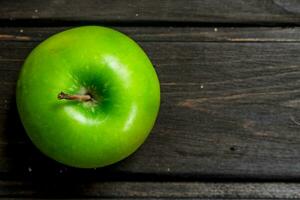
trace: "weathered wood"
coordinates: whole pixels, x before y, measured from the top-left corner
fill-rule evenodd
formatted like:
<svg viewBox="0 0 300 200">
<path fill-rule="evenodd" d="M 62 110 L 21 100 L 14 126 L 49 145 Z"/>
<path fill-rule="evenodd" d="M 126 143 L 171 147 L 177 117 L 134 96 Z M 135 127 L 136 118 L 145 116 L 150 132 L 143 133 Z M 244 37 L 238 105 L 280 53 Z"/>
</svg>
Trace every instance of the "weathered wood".
<svg viewBox="0 0 300 200">
<path fill-rule="evenodd" d="M 156 182 L 80 182 L 76 181 L 70 182 L 56 180 L 57 182 L 50 182 L 45 181 L 37 182 L 29 182 L 25 181 L 21 182 L 9 181 L 0 181 L 1 190 L 0 191 L 0 197 L 15 197 L 22 196 L 22 198 L 29 197 L 46 197 L 50 198 L 56 197 L 61 198 L 65 197 L 72 198 L 81 198 L 85 197 L 94 198 L 166 198 L 185 198 L 218 199 L 277 199 L 300 198 L 299 189 L 300 191 L 300 184 L 294 183 L 220 183 L 208 183 L 186 182 L 168 182 L 164 183 Z"/>
<path fill-rule="evenodd" d="M 91 0 L 79 1 L 81 0 L 55 0 L 45 1 L 34 0 L 30 1 L 0 1 L 0 19 L 7 24 L 10 20 L 12 22 L 16 20 L 42 21 L 41 25 L 45 25 L 45 22 L 51 23 L 55 22 L 72 21 L 82 22 L 82 21 L 102 23 L 124 23 L 128 24 L 133 23 L 146 24 L 144 23 L 160 25 L 170 23 L 178 25 L 186 25 L 190 23 L 227 23 L 250 24 L 299 24 L 300 18 L 300 2 L 295 0 L 253 0 L 249 1 L 245 0 L 229 0 L 225 1 L 219 0 L 189 0 L 185 1 L 177 0 L 154 0 L 150 1 L 144 0 L 107 0 L 103 1 Z M 25 25 L 29 22 L 23 21 Z"/>
<path fill-rule="evenodd" d="M 145 200 L 145 198 L 130 198 L 125 197 L 119 198 L 105 198 L 101 197 L 93 198 L 86 197 L 88 198 L 82 197 L 80 198 L 76 197 L 71 199 L 82 200 Z M 3 199 L 8 200 L 21 200 L 19 199 L 26 200 L 32 200 L 32 198 L 28 197 L 8 197 L 10 198 L 4 197 L 2 198 L 0 197 L 1 200 Z M 69 198 L 54 198 L 44 197 L 40 197 L 38 198 L 33 198 L 36 200 L 64 200 Z M 183 197 L 181 198 L 172 198 L 172 200 L 198 200 L 203 198 L 187 198 Z M 214 198 L 206 199 L 206 198 L 203 200 L 228 200 L 228 198 Z M 166 200 L 166 198 L 146 198 L 148 200 Z M 271 199 L 259 198 L 259 200 L 269 200 Z M 235 198 L 235 200 L 241 200 L 244 198 Z M 247 200 L 258 200 L 256 199 L 248 199 L 247 197 Z M 286 199 L 280 198 L 278 199 L 282 200 L 284 200 Z M 272 199 L 276 199 L 278 198 L 274 198 Z M 291 199 L 293 199 L 292 197 Z"/>
<path fill-rule="evenodd" d="M 234 42 L 300 42 L 300 28 L 296 27 L 292 28 L 281 28 L 247 27 L 243 28 L 225 27 L 152 27 L 122 27 L 115 26 L 111 27 L 129 35 L 140 42 L 156 42 L 160 41 L 165 42 Z M 39 42 L 57 32 L 65 30 L 71 27 L 37 27 L 39 28 L 30 27 L 0 28 L 0 41 L 14 41 L 35 42 Z"/>
<path fill-rule="evenodd" d="M 182 178 L 187 179 L 237 178 L 242 179 L 248 178 L 259 179 L 300 179 L 300 138 L 299 134 L 300 84 L 299 80 L 300 74 L 300 47 L 299 43 L 279 42 L 212 42 L 200 42 L 204 37 L 193 37 L 201 33 L 200 29 L 182 37 L 180 32 L 178 37 L 187 41 L 192 37 L 191 42 L 182 42 L 170 41 L 164 35 L 164 30 L 153 36 L 157 42 L 153 40 L 147 41 L 146 37 L 139 35 L 138 29 L 133 33 L 133 37 L 142 39 L 140 43 L 149 55 L 155 66 L 161 82 L 162 96 L 162 103 L 159 117 L 151 135 L 143 146 L 131 157 L 113 166 L 99 170 L 80 170 L 64 167 L 40 155 L 29 142 L 19 121 L 14 100 L 14 91 L 15 85 L 21 65 L 25 57 L 40 40 L 59 29 L 52 28 L 40 35 L 38 40 L 34 39 L 37 29 L 23 29 L 30 41 L 8 38 L 0 42 L 0 129 L 0 176 L 10 178 L 21 175 L 43 179 L 62 174 L 83 179 L 96 179 L 106 178 L 134 180 L 146 179 L 155 180 Z M 262 29 L 256 35 L 268 35 L 268 29 Z M 295 35 L 299 34 L 299 29 L 287 29 L 282 32 L 294 31 Z M 273 38 L 279 38 L 276 31 L 271 33 Z M 234 33 L 228 33 L 229 37 L 240 31 L 234 29 Z M 241 32 L 239 37 L 247 38 L 247 30 L 243 37 Z M 5 35 L 14 33 L 11 28 Z M 255 32 L 251 37 L 255 38 Z"/>
</svg>

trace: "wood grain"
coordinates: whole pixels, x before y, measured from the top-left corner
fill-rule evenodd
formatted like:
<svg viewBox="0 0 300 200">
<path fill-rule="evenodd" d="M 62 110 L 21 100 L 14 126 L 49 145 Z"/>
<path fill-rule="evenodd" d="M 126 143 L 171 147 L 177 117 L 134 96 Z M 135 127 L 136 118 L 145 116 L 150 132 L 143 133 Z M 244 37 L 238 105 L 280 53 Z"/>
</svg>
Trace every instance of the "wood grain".
<svg viewBox="0 0 300 200">
<path fill-rule="evenodd" d="M 167 42 L 248 42 L 246 43 L 254 42 L 258 43 L 259 42 L 300 42 L 300 28 L 296 27 L 292 28 L 283 28 L 275 27 L 277 28 L 255 27 L 189 27 L 137 27 L 131 27 L 113 26 L 111 27 L 124 33 L 141 42 L 160 42 L 158 41 Z M 46 38 L 57 32 L 65 30 L 72 27 L 17 27 L 11 28 L 7 27 L 3 28 L 0 27 L 0 41 L 9 41 L 40 42 Z"/>
<path fill-rule="evenodd" d="M 205 28 L 182 28 L 176 36 L 176 29 L 172 32 L 175 42 L 164 35 L 170 34 L 168 27 L 164 29 L 137 28 L 130 31 L 125 28 L 121 29 L 136 39 L 149 55 L 156 68 L 161 82 L 162 102 L 159 117 L 151 135 L 146 142 L 133 156 L 113 166 L 96 170 L 79 170 L 63 166 L 51 161 L 43 156 L 31 145 L 19 121 L 14 99 L 14 87 L 24 58 L 38 43 L 62 28 L 27 28 L 20 34 L 20 28 L 1 29 L 0 35 L 13 35 L 0 40 L 0 131 L 0 174 L 3 178 L 14 179 L 22 176 L 39 179 L 50 179 L 54 176 L 76 177 L 80 180 L 104 180 L 108 179 L 119 180 L 162 180 L 245 179 L 249 178 L 257 180 L 300 180 L 300 138 L 299 134 L 300 84 L 299 80 L 300 46 L 298 42 L 288 42 L 289 38 L 297 40 L 299 29 L 261 29 L 255 33 L 247 29 L 227 29 L 224 33 Z M 264 42 L 229 41 L 228 38 L 250 38 L 263 38 Z M 153 34 L 152 39 L 142 35 Z M 285 39 L 283 33 L 291 33 Z M 28 39 L 19 39 L 15 36 L 30 38 Z M 221 36 L 228 39 L 222 43 Z"/>
<path fill-rule="evenodd" d="M 300 198 L 299 189 L 300 191 L 300 185 L 296 183 L 242 183 L 238 182 L 234 183 L 212 183 L 190 182 L 168 182 L 164 183 L 156 182 L 75 182 L 52 182 L 50 183 L 45 181 L 41 182 L 30 182 L 0 181 L 1 190 L 0 191 L 0 197 L 7 197 L 38 198 L 46 197 L 49 198 L 104 198 L 114 198 L 118 199 L 122 198 L 138 199 L 147 198 L 164 199 L 168 198 L 175 199 L 295 199 Z"/>
<path fill-rule="evenodd" d="M 33 0 L 29 1 L 0 1 L 0 20 L 6 21 L 6 25 L 10 21 L 9 25 L 14 25 L 16 20 L 23 20 L 24 24 L 34 24 L 33 21 L 40 22 L 41 27 L 47 24 L 63 22 L 73 22 L 110 23 L 115 23 L 132 24 L 130 23 L 165 25 L 167 24 L 182 25 L 202 23 L 224 23 L 247 24 L 270 24 L 299 24 L 300 18 L 300 2 L 296 0 L 253 0 L 249 1 L 245 0 L 229 0 L 225 1 L 219 0 L 189 0 L 185 1 L 177 0 L 154 0 L 150 1 L 144 0 L 102 0 L 104 1 L 90 0 L 83 1 L 77 0 L 52 0 L 46 1 Z"/>
</svg>

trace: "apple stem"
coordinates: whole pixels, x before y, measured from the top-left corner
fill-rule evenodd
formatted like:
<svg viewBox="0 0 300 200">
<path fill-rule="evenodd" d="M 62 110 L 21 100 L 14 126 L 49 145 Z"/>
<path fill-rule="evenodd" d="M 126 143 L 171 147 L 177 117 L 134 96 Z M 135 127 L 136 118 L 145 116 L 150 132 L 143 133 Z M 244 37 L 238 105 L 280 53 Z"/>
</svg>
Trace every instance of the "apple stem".
<svg viewBox="0 0 300 200">
<path fill-rule="evenodd" d="M 79 95 L 79 94 L 72 95 L 64 93 L 65 92 L 60 92 L 57 97 L 59 98 L 57 99 L 63 100 L 61 99 L 72 100 L 84 101 L 88 101 L 92 100 L 92 96 L 88 94 Z"/>
</svg>

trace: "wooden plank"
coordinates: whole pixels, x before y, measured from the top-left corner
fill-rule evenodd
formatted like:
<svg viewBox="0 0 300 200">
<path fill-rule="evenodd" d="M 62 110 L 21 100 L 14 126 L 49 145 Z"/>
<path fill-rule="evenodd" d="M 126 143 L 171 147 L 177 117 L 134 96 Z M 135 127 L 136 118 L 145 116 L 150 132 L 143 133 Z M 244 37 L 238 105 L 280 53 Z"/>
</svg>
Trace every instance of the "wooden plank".
<svg viewBox="0 0 300 200">
<path fill-rule="evenodd" d="M 0 1 L 0 20 L 7 22 L 12 21 L 11 25 L 14 25 L 14 20 L 30 20 L 38 22 L 43 21 L 40 25 L 45 25 L 45 22 L 52 23 L 56 21 L 61 22 L 65 21 L 81 22 L 83 21 L 96 23 L 135 23 L 142 24 L 144 23 L 160 25 L 173 23 L 179 25 L 186 25 L 190 23 L 227 23 L 250 24 L 299 24 L 300 16 L 300 2 L 293 0 L 241 0 L 237 1 L 233 0 L 228 0 L 225 2 L 221 0 L 189 0 L 185 1 L 177 0 L 154 0 L 150 1 L 144 0 L 106 0 L 102 1 L 92 0 L 81 1 L 79 0 L 64 0 L 60 1 L 56 0 L 44 1 L 33 0 L 31 1 Z M 27 25 L 31 23 L 23 21 Z"/>
<path fill-rule="evenodd" d="M 140 42 L 156 42 L 160 41 L 165 42 L 234 42 L 300 42 L 300 28 L 296 27 L 290 28 L 284 28 L 246 27 L 237 28 L 231 27 L 210 27 L 212 28 L 204 27 L 127 27 L 113 26 L 112 28 L 116 29 L 130 36 Z M 1 28 L 0 26 L 0 41 L 14 41 L 35 42 L 39 42 L 57 32 L 65 30 L 72 27 L 27 27 Z"/>
<path fill-rule="evenodd" d="M 0 193 L 0 197 L 20 197 L 24 198 L 33 197 L 41 198 L 45 197 L 50 198 L 102 198 L 153 198 L 192 199 L 260 199 L 289 199 L 300 198 L 299 189 L 300 191 L 300 184 L 296 183 L 211 183 L 187 182 L 167 182 L 163 183 L 159 182 L 90 182 L 78 183 L 78 181 L 68 182 L 50 182 L 44 181 L 38 182 L 0 181 L 1 188 Z"/>
<path fill-rule="evenodd" d="M 65 167 L 49 160 L 39 154 L 29 142 L 19 121 L 14 100 L 14 91 L 15 85 L 21 65 L 25 57 L 39 41 L 60 29 L 48 29 L 34 40 L 39 30 L 26 28 L 23 32 L 30 40 L 21 40 L 8 38 L 0 42 L 0 118 L 0 171 L 1 177 L 8 178 L 24 175 L 31 177 L 51 177 L 63 174 L 81 179 L 117 179 L 136 180 L 145 179 L 156 180 L 181 178 L 181 180 L 222 178 L 233 179 L 243 179 L 247 178 L 276 180 L 299 179 L 300 170 L 299 123 L 300 116 L 299 112 L 300 82 L 299 83 L 300 44 L 287 42 L 283 39 L 279 42 L 268 42 L 267 34 L 275 38 L 282 37 L 284 32 L 294 32 L 295 36 L 289 35 L 290 39 L 296 39 L 300 29 L 292 29 L 272 31 L 265 29 L 257 32 L 260 38 L 265 38 L 266 42 L 222 42 L 217 38 L 215 43 L 211 37 L 209 42 L 200 42 L 207 39 L 203 36 L 194 36 L 202 33 L 199 29 L 182 37 L 181 32 L 171 41 L 163 34 L 170 29 L 162 29 L 148 41 L 145 36 L 139 35 L 139 29 L 128 33 L 142 42 L 139 42 L 148 54 L 156 67 L 161 82 L 162 94 L 162 104 L 158 120 L 148 140 L 133 156 L 113 166 L 97 170 L 78 170 Z M 239 38 L 247 38 L 248 31 L 240 31 Z M 228 37 L 234 37 L 239 30 L 233 29 L 234 33 L 227 33 Z M 14 35 L 19 29 L 14 30 L 10 29 L 6 34 Z M 184 38 L 181 40 L 190 42 L 176 42 L 175 38 Z M 146 35 L 152 32 L 148 29 Z M 254 31 L 251 38 L 255 38 Z"/>
<path fill-rule="evenodd" d="M 101 198 L 75 198 L 73 199 L 80 200 L 100 200 L 98 199 L 103 200 L 145 200 L 145 198 L 105 198 L 99 197 Z M 31 198 L 22 198 L 24 197 L 8 198 L 7 197 L 1 198 L 0 196 L 0 199 L 11 200 L 20 200 L 18 199 L 26 200 L 33 199 Z M 49 198 L 45 197 L 43 198 L 35 198 L 35 200 L 61 200 L 65 198 Z M 172 200 L 196 200 L 200 198 L 198 198 L 172 198 Z M 147 198 L 147 200 L 165 200 L 165 198 Z M 246 199 L 249 200 L 258 200 L 256 199 Z M 259 199 L 262 200 L 270 200 L 268 199 Z M 211 200 L 217 200 L 215 199 L 208 199 Z M 235 199 L 238 200 L 240 199 Z M 221 199 L 220 197 L 219 199 Z M 226 200 L 225 198 L 224 200 Z"/>
</svg>

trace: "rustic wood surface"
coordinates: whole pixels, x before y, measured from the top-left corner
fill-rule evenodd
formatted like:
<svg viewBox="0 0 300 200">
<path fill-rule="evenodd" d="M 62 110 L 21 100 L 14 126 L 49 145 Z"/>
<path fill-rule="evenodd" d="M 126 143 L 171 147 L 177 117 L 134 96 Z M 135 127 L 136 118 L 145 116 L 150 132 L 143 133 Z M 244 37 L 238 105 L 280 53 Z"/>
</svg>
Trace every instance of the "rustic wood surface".
<svg viewBox="0 0 300 200">
<path fill-rule="evenodd" d="M 55 0 L 41 1 L 37 0 L 25 1 L 6 1 L 2 0 L 0 8 L 0 20 L 5 21 L 26 20 L 40 22 L 40 26 L 45 22 L 52 24 L 57 20 L 76 22 L 80 21 L 91 22 L 133 24 L 131 23 L 165 25 L 172 22 L 175 25 L 186 25 L 190 23 L 226 23 L 249 24 L 261 25 L 264 24 L 300 24 L 300 2 L 297 0 L 211 0 L 149 0 L 87 0 L 83 1 L 79 0 Z"/>
<path fill-rule="evenodd" d="M 0 193 L 1 196 L 12 197 L 18 196 L 26 198 L 27 197 L 40 198 L 44 197 L 53 198 L 62 198 L 66 197 L 71 198 L 116 198 L 120 199 L 125 198 L 144 199 L 142 198 L 177 199 L 272 199 L 277 198 L 282 199 L 295 198 L 293 199 L 300 198 L 299 189 L 300 191 L 300 183 L 290 183 L 242 183 L 238 182 L 234 183 L 210 183 L 188 182 L 106 182 L 92 182 L 68 183 L 62 182 L 58 183 L 54 182 L 45 184 L 41 183 L 24 182 L 16 181 L 7 181 L 3 182 L 0 182 L 2 189 Z"/>
<path fill-rule="evenodd" d="M 300 1 L 292 0 L 229 0 L 225 1 L 215 0 L 182 1 L 176 0 L 149 1 L 127 0 L 98 1 L 94 0 L 80 1 L 57 0 L 47 1 L 0 1 L 0 183 L 0 197 L 14 199 L 33 198 L 61 198 L 142 199 L 146 198 L 157 199 L 277 199 L 300 198 L 300 80 L 300 27 Z M 15 105 L 15 86 L 23 61 L 31 50 L 46 38 L 60 31 L 76 26 L 89 24 L 106 25 L 125 33 L 136 40 L 146 51 L 154 65 L 161 82 L 162 98 L 161 108 L 157 122 L 148 140 L 136 153 L 125 160 L 106 168 L 86 170 L 70 168 L 57 163 L 44 156 L 32 145 L 22 127 Z"/>
</svg>

